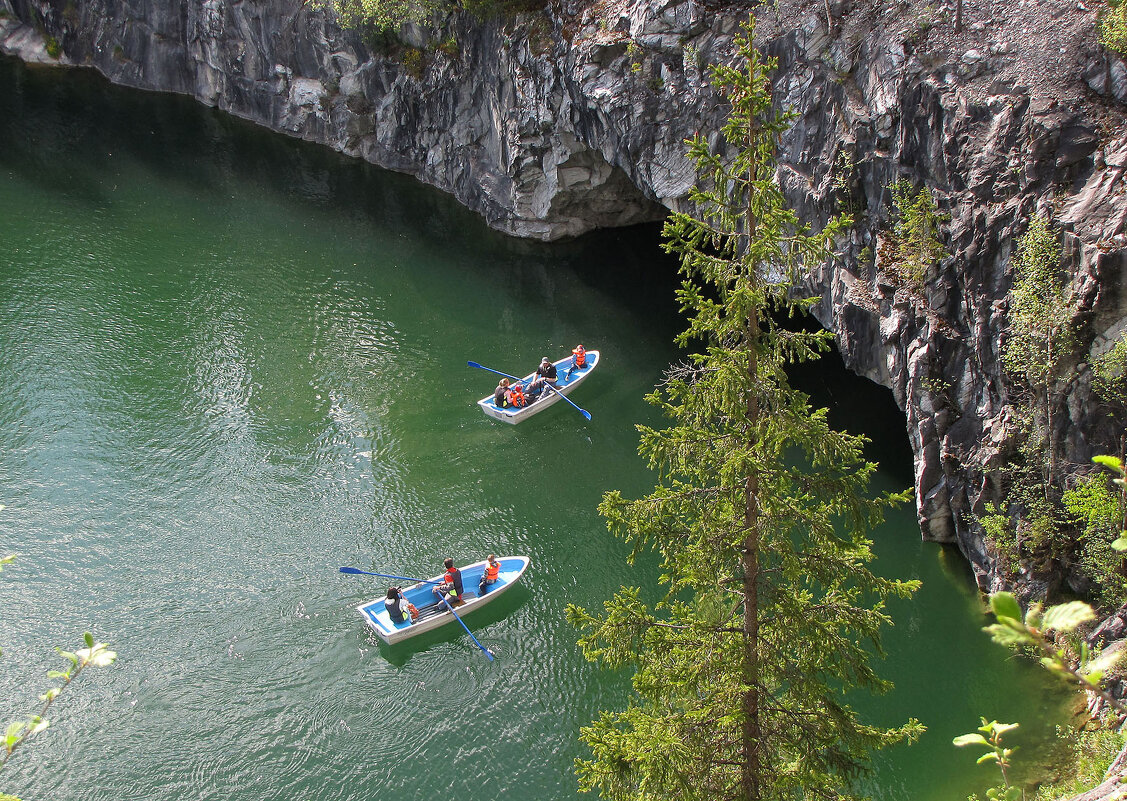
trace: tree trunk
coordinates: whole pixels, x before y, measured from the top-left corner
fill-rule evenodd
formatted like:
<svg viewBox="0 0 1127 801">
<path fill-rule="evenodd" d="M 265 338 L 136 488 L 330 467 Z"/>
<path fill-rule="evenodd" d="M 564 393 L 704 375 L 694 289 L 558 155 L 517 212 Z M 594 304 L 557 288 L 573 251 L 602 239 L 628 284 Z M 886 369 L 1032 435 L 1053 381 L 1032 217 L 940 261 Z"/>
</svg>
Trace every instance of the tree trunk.
<svg viewBox="0 0 1127 801">
<path fill-rule="evenodd" d="M 758 643 L 759 627 L 758 575 L 759 571 L 759 476 L 753 471 L 744 480 L 744 532 L 742 557 L 744 606 L 744 651 L 743 678 L 747 689 L 743 701 L 743 718 L 742 744 L 745 756 L 742 766 L 741 797 L 747 801 L 760 801 L 762 797 L 760 747 L 761 732 L 759 716 L 760 712 Z M 745 332 L 748 349 L 748 368 L 749 386 L 746 404 L 746 421 L 749 433 L 748 448 L 755 449 L 761 412 L 756 386 L 758 379 L 758 340 L 761 332 L 757 311 L 746 322 Z M 752 159 L 749 169 L 747 232 L 749 242 L 755 236 L 757 222 L 752 210 L 751 195 L 755 191 L 756 161 Z M 744 268 L 752 271 L 748 278 L 754 287 L 759 283 L 755 265 L 745 263 Z M 749 124 L 748 141 L 754 143 L 757 135 L 755 122 Z"/>
</svg>

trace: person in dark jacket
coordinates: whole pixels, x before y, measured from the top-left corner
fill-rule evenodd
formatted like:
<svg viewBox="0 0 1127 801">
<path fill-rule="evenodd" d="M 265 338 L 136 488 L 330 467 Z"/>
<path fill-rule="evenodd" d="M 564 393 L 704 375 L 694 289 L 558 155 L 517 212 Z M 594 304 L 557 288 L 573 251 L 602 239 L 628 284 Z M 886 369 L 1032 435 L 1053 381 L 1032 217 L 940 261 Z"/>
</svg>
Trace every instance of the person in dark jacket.
<svg viewBox="0 0 1127 801">
<path fill-rule="evenodd" d="M 508 398 L 510 383 L 509 378 L 502 378 L 494 392 L 493 399 L 494 404 L 499 408 L 505 408 L 509 403 Z"/>
<path fill-rule="evenodd" d="M 385 600 L 385 606 L 388 612 L 390 619 L 395 623 L 403 623 L 410 614 L 410 604 L 402 592 L 398 587 L 390 587 Z"/>
<path fill-rule="evenodd" d="M 530 395 L 534 395 L 538 397 L 542 392 L 547 391 L 547 386 L 555 387 L 558 380 L 558 370 L 546 355 L 543 357 L 540 366 L 536 369 L 535 377 L 531 383 L 528 391 Z"/>
</svg>

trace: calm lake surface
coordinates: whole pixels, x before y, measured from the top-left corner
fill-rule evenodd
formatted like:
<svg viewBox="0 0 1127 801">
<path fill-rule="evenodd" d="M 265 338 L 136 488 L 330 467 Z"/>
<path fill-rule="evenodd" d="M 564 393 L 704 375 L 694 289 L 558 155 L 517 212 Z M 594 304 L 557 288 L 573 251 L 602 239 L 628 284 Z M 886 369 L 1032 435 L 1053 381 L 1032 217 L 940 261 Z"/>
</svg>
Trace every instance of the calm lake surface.
<svg viewBox="0 0 1127 801">
<path fill-rule="evenodd" d="M 436 190 L 255 128 L 182 99 L 113 89 L 88 72 L 32 69 L 0 59 L 0 504 L 0 552 L 21 554 L 0 576 L 0 722 L 31 713 L 59 661 L 54 646 L 77 647 L 86 629 L 120 653 L 115 666 L 86 674 L 55 704 L 52 729 L 16 754 L 0 777 L 0 790 L 33 799 L 475 799 L 479 794 L 546 801 L 579 797 L 572 770 L 581 725 L 628 699 L 628 677 L 602 672 L 582 661 L 562 611 L 569 600 L 594 608 L 624 583 L 657 592 L 652 558 L 631 567 L 594 509 L 604 490 L 643 495 L 654 482 L 636 453 L 636 421 L 659 422 L 642 399 L 677 355 L 670 265 L 659 252 L 656 228 L 607 233 L 553 246 L 506 240 Z M 880 754 L 868 791 L 879 800 L 951 801 L 988 786 L 995 774 L 949 742 L 987 717 L 1022 722 L 1026 761 L 1038 762 L 1037 737 L 1062 718 L 1063 697 L 1037 668 L 1018 661 L 983 635 L 981 604 L 958 552 L 920 543 L 912 509 L 903 509 L 876 533 L 880 573 L 924 580 L 915 602 L 896 604 L 883 672 L 898 685 L 891 695 L 856 702 L 881 723 L 919 717 L 930 729 L 920 743 Z M 490 663 L 456 625 L 392 648 L 376 644 L 354 607 L 386 591 L 383 579 L 339 574 L 342 565 L 423 578 L 439 572 L 443 556 L 469 563 L 490 552 L 531 556 L 527 580 L 466 622 L 499 658 Z M 516 427 L 490 421 L 473 404 L 495 386 L 494 375 L 466 367 L 467 360 L 523 375 L 544 355 L 559 357 L 579 341 L 602 352 L 603 365 L 572 397 L 593 415 L 590 423 L 563 403 Z M 888 488 L 911 483 L 900 418 L 886 392 L 829 365 L 810 385 L 842 424 L 874 436 Z"/>
</svg>

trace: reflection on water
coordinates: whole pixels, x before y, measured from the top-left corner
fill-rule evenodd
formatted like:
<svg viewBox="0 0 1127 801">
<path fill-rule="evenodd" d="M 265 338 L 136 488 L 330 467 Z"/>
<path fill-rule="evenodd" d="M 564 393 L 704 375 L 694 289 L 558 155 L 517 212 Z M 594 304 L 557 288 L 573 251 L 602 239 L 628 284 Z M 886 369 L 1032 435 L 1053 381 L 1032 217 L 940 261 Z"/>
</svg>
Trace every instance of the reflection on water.
<svg viewBox="0 0 1127 801">
<path fill-rule="evenodd" d="M 56 645 L 73 645 L 87 628 L 111 643 L 121 658 L 60 700 L 55 726 L 4 769 L 4 789 L 25 798 L 342 799 L 476 795 L 487 778 L 497 794 L 544 800 L 577 797 L 572 769 L 581 724 L 627 700 L 627 676 L 600 672 L 583 662 L 562 613 L 568 601 L 595 608 L 625 582 L 655 589 L 652 557 L 631 568 L 594 508 L 607 488 L 641 496 L 653 483 L 637 454 L 636 422 L 660 422 L 642 399 L 676 355 L 672 268 L 657 248 L 656 229 L 612 232 L 550 246 L 504 239 L 441 195 L 411 181 L 245 125 L 179 98 L 112 90 L 90 73 L 34 70 L 0 60 L 0 382 L 0 549 L 22 555 L 0 578 L 0 675 L 2 720 L 30 712 Z M 855 701 L 883 723 L 919 717 L 930 729 L 921 744 L 880 755 L 870 791 L 878 798 L 950 801 L 993 779 L 950 745 L 951 736 L 975 728 L 979 715 L 1019 721 L 1032 734 L 1058 701 L 1041 674 L 987 642 L 979 597 L 951 552 L 919 542 L 913 511 L 905 508 L 878 533 L 879 571 L 925 582 L 915 602 L 897 604 L 883 672 L 898 684 L 891 696 Z M 492 663 L 454 626 L 393 648 L 377 644 L 353 607 L 386 591 L 379 579 L 341 575 L 341 564 L 408 575 L 434 575 L 447 554 L 465 564 L 489 552 L 530 555 L 533 565 L 519 589 L 466 620 L 498 658 Z M 515 428 L 485 419 L 473 403 L 493 388 L 493 375 L 466 367 L 467 360 L 523 375 L 545 354 L 564 354 L 581 341 L 605 361 L 574 399 L 593 414 L 590 423 L 563 403 Z M 825 367 L 818 392 L 851 427 L 892 432 L 845 401 L 876 409 L 888 395 Z M 902 439 L 891 437 L 885 476 L 891 487 L 905 485 Z"/>
</svg>

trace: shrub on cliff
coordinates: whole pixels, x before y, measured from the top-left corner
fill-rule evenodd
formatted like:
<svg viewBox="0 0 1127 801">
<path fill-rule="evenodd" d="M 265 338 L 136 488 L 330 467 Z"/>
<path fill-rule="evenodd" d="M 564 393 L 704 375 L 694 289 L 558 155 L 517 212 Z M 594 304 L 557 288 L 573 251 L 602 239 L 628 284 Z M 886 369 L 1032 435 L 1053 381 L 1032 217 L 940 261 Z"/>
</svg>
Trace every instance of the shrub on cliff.
<svg viewBox="0 0 1127 801">
<path fill-rule="evenodd" d="M 1119 54 L 1127 54 L 1127 0 L 1109 0 L 1108 8 L 1100 19 L 1098 36 L 1100 44 L 1112 51 Z"/>
</svg>

